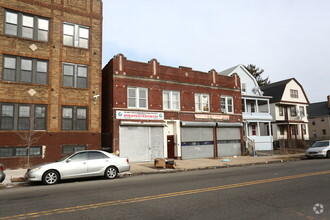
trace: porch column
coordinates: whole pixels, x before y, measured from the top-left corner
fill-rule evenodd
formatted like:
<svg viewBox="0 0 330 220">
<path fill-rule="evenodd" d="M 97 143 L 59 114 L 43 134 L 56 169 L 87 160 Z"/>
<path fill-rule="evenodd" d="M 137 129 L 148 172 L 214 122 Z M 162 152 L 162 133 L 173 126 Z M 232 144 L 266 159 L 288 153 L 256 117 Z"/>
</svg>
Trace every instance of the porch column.
<svg viewBox="0 0 330 220">
<path fill-rule="evenodd" d="M 270 113 L 270 106 L 269 99 L 267 99 L 267 103 L 268 113 Z"/>
<path fill-rule="evenodd" d="M 272 135 L 271 122 L 268 122 L 269 132 L 269 136 L 273 136 Z"/>
<path fill-rule="evenodd" d="M 256 101 L 256 113 L 260 113 L 259 112 L 258 100 L 254 100 Z"/>
<path fill-rule="evenodd" d="M 258 132 L 257 130 L 257 136 L 260 136 L 260 122 L 257 122 L 257 128 Z"/>
</svg>

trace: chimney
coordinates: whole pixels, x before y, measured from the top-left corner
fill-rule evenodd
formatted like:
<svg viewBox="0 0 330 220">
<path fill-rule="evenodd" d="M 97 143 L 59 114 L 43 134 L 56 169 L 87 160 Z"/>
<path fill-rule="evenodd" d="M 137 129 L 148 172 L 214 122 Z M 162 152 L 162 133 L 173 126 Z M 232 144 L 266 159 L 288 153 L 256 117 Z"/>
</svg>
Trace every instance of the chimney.
<svg viewBox="0 0 330 220">
<path fill-rule="evenodd" d="M 330 95 L 327 96 L 328 102 L 328 108 L 330 108 Z"/>
</svg>

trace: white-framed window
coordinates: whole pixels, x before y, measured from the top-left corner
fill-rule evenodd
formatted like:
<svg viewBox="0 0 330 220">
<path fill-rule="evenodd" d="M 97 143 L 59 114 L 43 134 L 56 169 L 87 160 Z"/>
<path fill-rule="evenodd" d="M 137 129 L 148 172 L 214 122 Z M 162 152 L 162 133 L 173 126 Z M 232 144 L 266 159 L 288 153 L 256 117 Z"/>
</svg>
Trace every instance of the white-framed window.
<svg viewBox="0 0 330 220">
<path fill-rule="evenodd" d="M 246 93 L 246 83 L 242 83 L 241 85 L 241 89 L 242 93 Z"/>
<path fill-rule="evenodd" d="M 166 110 L 180 110 L 180 92 L 178 91 L 168 91 L 164 90 L 163 93 L 163 109 Z"/>
<path fill-rule="evenodd" d="M 304 106 L 300 106 L 299 109 L 300 115 L 303 117 L 305 117 L 305 107 Z"/>
<path fill-rule="evenodd" d="M 195 96 L 195 111 L 198 112 L 209 112 L 210 110 L 209 94 L 204 94 L 196 93 Z"/>
<path fill-rule="evenodd" d="M 221 112 L 226 113 L 234 113 L 234 110 L 233 97 L 229 96 L 221 96 L 221 101 L 220 99 L 221 107 Z"/>
<path fill-rule="evenodd" d="M 127 92 L 127 98 L 128 108 L 134 108 L 147 109 L 148 107 L 148 92 L 147 88 L 133 87 L 128 87 Z"/>
<path fill-rule="evenodd" d="M 290 89 L 290 97 L 293 98 L 297 98 L 295 99 L 299 98 L 298 94 L 298 90 Z"/>
<path fill-rule="evenodd" d="M 284 116 L 284 107 L 283 106 L 279 106 L 279 116 Z"/>
<path fill-rule="evenodd" d="M 84 26 L 76 24 L 70 23 L 64 23 L 63 26 L 63 44 L 69 46 L 84 48 L 89 48 L 89 27 Z"/>
</svg>

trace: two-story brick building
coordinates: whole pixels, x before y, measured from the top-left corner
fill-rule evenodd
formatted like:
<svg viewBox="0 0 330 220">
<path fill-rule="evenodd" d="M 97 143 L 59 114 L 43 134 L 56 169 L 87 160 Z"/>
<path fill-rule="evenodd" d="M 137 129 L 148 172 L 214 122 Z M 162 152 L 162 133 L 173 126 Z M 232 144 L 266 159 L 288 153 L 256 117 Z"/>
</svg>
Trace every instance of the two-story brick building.
<svg viewBox="0 0 330 220">
<path fill-rule="evenodd" d="M 103 140 L 103 146 L 111 148 L 113 152 L 118 151 L 121 156 L 129 157 L 130 161 L 150 161 L 158 157 L 186 159 L 193 158 L 236 155 L 240 155 L 242 150 L 242 110 L 240 86 L 240 80 L 237 74 L 230 76 L 219 75 L 214 69 L 208 72 L 195 71 L 187 67 L 181 67 L 177 68 L 161 65 L 154 59 L 146 63 L 137 62 L 128 60 L 120 53 L 112 59 L 103 69 L 103 92 L 102 126 Z"/>
<path fill-rule="evenodd" d="M 0 0 L 0 139 L 0 160 L 9 168 L 22 167 L 26 166 L 29 159 L 29 165 L 56 160 L 71 152 L 81 149 L 100 149 L 101 135 L 101 102 L 98 97 L 101 93 L 102 23 L 102 0 L 23 0 Z"/>
</svg>

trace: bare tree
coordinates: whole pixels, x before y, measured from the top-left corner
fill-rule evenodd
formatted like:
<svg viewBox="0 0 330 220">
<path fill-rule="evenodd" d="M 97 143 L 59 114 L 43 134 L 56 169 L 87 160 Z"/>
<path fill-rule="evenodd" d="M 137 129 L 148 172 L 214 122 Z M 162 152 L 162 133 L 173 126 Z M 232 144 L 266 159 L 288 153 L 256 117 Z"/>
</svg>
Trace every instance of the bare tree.
<svg viewBox="0 0 330 220">
<path fill-rule="evenodd" d="M 26 131 L 16 132 L 16 134 L 24 143 L 26 147 L 27 157 L 26 167 L 28 168 L 30 165 L 30 148 L 38 144 L 40 139 L 45 133 L 46 132 L 41 132 L 37 130 L 34 130 L 36 123 L 34 115 L 33 113 L 32 115 L 30 111 L 30 117 L 28 121 L 29 122 L 27 126 L 29 126 L 29 129 Z"/>
</svg>

